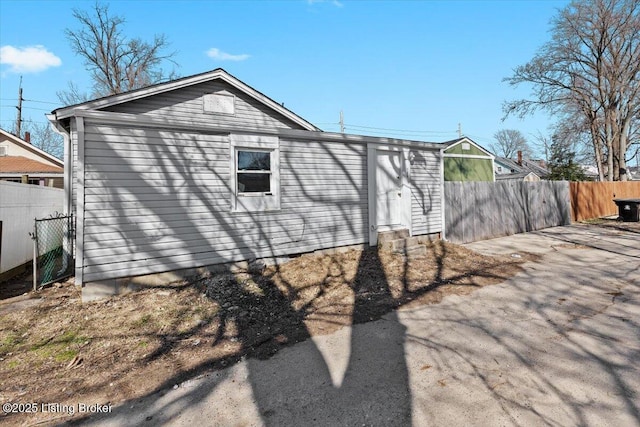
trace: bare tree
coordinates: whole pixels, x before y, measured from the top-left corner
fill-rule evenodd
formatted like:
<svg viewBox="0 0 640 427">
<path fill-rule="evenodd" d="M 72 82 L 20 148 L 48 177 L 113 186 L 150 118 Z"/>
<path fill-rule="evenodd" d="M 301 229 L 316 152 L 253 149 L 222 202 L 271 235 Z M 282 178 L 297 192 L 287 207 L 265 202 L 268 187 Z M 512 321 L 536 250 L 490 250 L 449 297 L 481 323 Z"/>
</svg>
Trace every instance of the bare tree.
<svg viewBox="0 0 640 427">
<path fill-rule="evenodd" d="M 32 120 L 23 120 L 21 128 L 21 135 L 17 136 L 23 139 L 28 131 L 30 135 L 30 143 L 34 146 L 60 159 L 63 158 L 64 151 L 63 138 L 53 130 L 48 122 L 36 122 Z M 13 135 L 17 135 L 15 123 L 12 130 Z"/>
<path fill-rule="evenodd" d="M 65 33 L 73 51 L 82 57 L 94 83 L 92 96 L 97 97 L 111 95 L 146 86 L 174 77 L 174 72 L 166 74 L 162 67 L 167 62 L 175 65 L 173 59 L 175 52 L 166 53 L 169 43 L 164 35 L 156 35 L 151 43 L 138 38 L 128 38 L 122 33 L 125 22 L 123 17 L 110 15 L 108 6 L 96 3 L 90 13 L 74 8 L 73 15 L 80 25 L 78 29 L 66 29 Z M 77 88 L 71 82 L 69 90 L 58 93 L 61 102 L 80 102 L 84 100 Z"/>
<path fill-rule="evenodd" d="M 497 141 L 489 146 L 493 153 L 499 156 L 512 159 L 516 156 L 518 151 L 521 151 L 524 157 L 530 158 L 532 154 L 532 150 L 523 134 L 520 131 L 511 129 L 502 129 L 495 133 L 494 137 Z"/>
<path fill-rule="evenodd" d="M 89 94 L 81 91 L 75 82 L 69 81 L 67 90 L 57 91 L 56 94 L 60 102 L 66 105 L 72 105 L 85 102 L 89 100 L 90 98 Z"/>
<path fill-rule="evenodd" d="M 532 84 L 532 98 L 506 102 L 503 107 L 507 116 L 514 113 L 523 116 L 539 108 L 568 119 L 579 117 L 580 123 L 589 134 L 600 178 L 611 180 L 626 180 L 626 158 L 634 121 L 640 116 L 640 0 L 573 0 L 552 22 L 552 39 L 541 48 L 530 62 L 515 69 L 513 76 L 505 79 L 510 85 Z"/>
</svg>

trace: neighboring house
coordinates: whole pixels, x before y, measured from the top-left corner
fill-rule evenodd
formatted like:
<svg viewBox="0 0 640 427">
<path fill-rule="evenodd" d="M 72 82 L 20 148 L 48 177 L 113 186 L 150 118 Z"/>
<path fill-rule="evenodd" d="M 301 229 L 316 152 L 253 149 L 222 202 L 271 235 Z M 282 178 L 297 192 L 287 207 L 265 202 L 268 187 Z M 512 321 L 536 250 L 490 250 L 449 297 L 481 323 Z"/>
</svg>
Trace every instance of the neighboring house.
<svg viewBox="0 0 640 427">
<path fill-rule="evenodd" d="M 458 139 L 450 141 L 444 143 L 445 147 L 443 151 L 444 176 L 444 181 L 494 181 L 494 156 L 488 151 L 467 137 L 463 137 Z"/>
<path fill-rule="evenodd" d="M 592 165 L 580 165 L 581 168 L 583 172 L 587 178 L 594 181 L 598 181 L 599 179 L 599 175 L 597 167 Z"/>
<path fill-rule="evenodd" d="M 640 181 L 640 167 L 636 166 L 632 166 L 627 168 L 628 172 L 629 180 L 638 181 Z"/>
<path fill-rule="evenodd" d="M 65 163 L 67 167 L 65 209 L 76 216 L 76 282 L 83 285 L 83 299 L 90 299 L 119 292 L 120 287 L 133 282 L 158 283 L 198 273 L 205 267 L 223 263 L 299 253 L 347 245 L 377 245 L 378 232 L 405 229 L 412 235 L 437 235 L 443 232 L 441 144 L 325 132 L 219 68 L 213 71 L 56 110 L 48 118 L 65 136 Z"/>
<path fill-rule="evenodd" d="M 1 129 L 0 130 L 0 180 L 14 182 L 31 184 L 50 187 L 63 188 L 63 172 L 64 163 L 59 159 L 30 144 L 29 140 L 24 140 Z"/>
<path fill-rule="evenodd" d="M 498 180 L 505 180 L 512 179 L 524 181 L 539 181 L 546 178 L 550 172 L 546 168 L 543 161 L 523 159 L 520 151 L 518 154 L 518 160 L 514 160 L 502 157 L 495 157 L 494 165 L 495 179 Z"/>
<path fill-rule="evenodd" d="M 516 172 L 518 173 L 502 174 L 496 174 L 495 178 L 497 182 L 498 181 L 511 180 L 515 180 L 527 182 L 536 182 L 542 180 L 539 176 L 533 172 Z"/>
</svg>

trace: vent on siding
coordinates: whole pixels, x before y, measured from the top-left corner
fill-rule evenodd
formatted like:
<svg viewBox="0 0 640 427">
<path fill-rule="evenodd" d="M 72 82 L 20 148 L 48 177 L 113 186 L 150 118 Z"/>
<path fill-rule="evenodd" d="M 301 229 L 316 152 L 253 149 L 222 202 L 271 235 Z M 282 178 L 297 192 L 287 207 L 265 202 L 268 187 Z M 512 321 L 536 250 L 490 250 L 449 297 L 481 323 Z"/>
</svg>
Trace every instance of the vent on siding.
<svg viewBox="0 0 640 427">
<path fill-rule="evenodd" d="M 7 156 L 7 147 L 5 146 L 0 146 L 0 156 Z"/>
<path fill-rule="evenodd" d="M 462 143 L 462 150 L 468 151 L 471 148 L 469 143 Z"/>
<path fill-rule="evenodd" d="M 235 113 L 235 97 L 231 94 L 217 93 L 212 94 L 205 94 L 203 97 L 203 107 L 205 113 L 212 113 L 234 115 Z"/>
</svg>

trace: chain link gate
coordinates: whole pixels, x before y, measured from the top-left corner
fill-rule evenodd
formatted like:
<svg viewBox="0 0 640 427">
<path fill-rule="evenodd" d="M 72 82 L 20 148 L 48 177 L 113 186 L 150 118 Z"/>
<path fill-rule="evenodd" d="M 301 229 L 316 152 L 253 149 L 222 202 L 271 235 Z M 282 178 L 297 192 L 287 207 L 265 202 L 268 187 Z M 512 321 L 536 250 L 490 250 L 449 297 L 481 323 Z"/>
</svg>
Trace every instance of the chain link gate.
<svg viewBox="0 0 640 427">
<path fill-rule="evenodd" d="M 66 278 L 72 275 L 74 266 L 73 259 L 73 230 L 73 215 L 57 215 L 50 218 L 40 219 L 35 219 L 34 232 L 31 237 L 34 239 L 34 269 L 33 276 L 34 290 L 61 279 Z"/>
</svg>

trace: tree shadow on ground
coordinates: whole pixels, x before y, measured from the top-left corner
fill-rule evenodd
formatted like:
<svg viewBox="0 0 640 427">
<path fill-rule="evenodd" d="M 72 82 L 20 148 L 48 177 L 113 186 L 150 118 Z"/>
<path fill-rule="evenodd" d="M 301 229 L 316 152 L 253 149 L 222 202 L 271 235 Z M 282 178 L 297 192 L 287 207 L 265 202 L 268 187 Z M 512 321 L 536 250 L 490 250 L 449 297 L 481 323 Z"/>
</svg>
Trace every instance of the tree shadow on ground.
<svg viewBox="0 0 640 427">
<path fill-rule="evenodd" d="M 175 422 L 189 408 L 205 406 L 212 412 L 211 399 L 234 369 L 246 369 L 254 403 L 248 405 L 257 409 L 263 422 L 268 425 L 318 424 L 345 425 L 363 424 L 406 425 L 411 423 L 411 394 L 404 350 L 405 328 L 398 320 L 396 309 L 428 297 L 434 302 L 441 299 L 445 288 L 469 291 L 487 281 L 498 282 L 509 276 L 497 264 L 505 260 L 475 264 L 475 269 L 455 264 L 464 262 L 454 247 L 440 241 L 425 245 L 427 253 L 416 259 L 371 249 L 336 254 L 319 259 L 303 256 L 290 262 L 305 276 L 306 280 L 293 276 L 287 264 L 265 270 L 216 276 L 197 283 L 221 307 L 217 315 L 218 328 L 210 346 L 236 345 L 236 350 L 221 357 L 211 358 L 190 369 L 177 373 L 143 398 L 145 408 L 142 414 L 157 423 Z M 165 391 L 175 385 L 204 375 L 216 378 L 199 382 L 171 400 L 162 399 Z M 132 425 L 142 420 L 128 418 L 129 406 L 125 404 L 106 418 Z M 166 354 L 197 330 L 193 329 L 178 337 L 169 337 L 158 354 Z M 430 270 L 421 277 L 416 265 L 431 265 Z M 286 348 L 302 341 L 294 350 Z"/>
<path fill-rule="evenodd" d="M 404 328 L 392 311 L 394 303 L 384 269 L 376 251 L 369 250 L 363 252 L 350 288 L 353 298 L 353 307 L 344 307 L 352 312 L 352 324 L 377 320 L 388 314 L 382 324 L 372 323 L 370 328 L 351 328 L 350 333 L 350 342 L 325 342 L 328 351 L 321 352 L 318 345 L 308 345 L 264 363 L 252 359 L 248 359 L 249 377 L 257 406 L 265 425 L 411 425 L 411 394 L 408 381 L 408 374 L 404 357 Z M 325 358 L 341 359 L 347 363 L 340 369 Z M 295 329 L 308 331 L 300 316 L 300 322 Z"/>
</svg>

